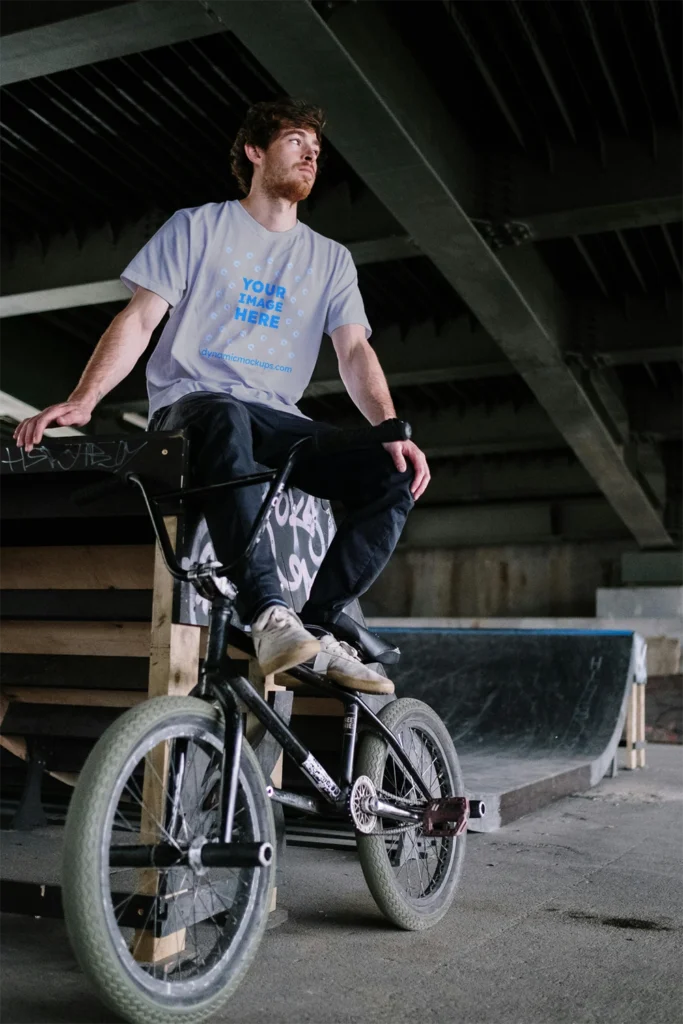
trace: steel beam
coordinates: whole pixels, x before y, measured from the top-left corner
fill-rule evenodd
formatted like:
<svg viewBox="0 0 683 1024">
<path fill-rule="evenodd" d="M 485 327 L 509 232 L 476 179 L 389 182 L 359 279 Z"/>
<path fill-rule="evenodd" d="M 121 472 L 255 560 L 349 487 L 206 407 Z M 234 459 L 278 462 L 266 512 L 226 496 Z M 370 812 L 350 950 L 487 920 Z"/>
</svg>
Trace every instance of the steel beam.
<svg viewBox="0 0 683 1024">
<path fill-rule="evenodd" d="M 553 170 L 549 171 L 543 164 L 518 153 L 496 153 L 487 158 L 486 171 L 482 173 L 486 196 L 482 205 L 500 243 L 551 239 L 677 222 L 683 217 L 682 159 L 683 139 L 679 131 L 659 132 L 655 153 L 643 143 L 625 137 L 605 140 L 602 159 L 576 147 L 560 147 L 552 154 Z"/>
<path fill-rule="evenodd" d="M 40 411 L 37 407 L 31 405 L 3 391 L 0 391 L 0 418 L 13 421 L 17 424 L 23 420 L 36 414 Z M 53 427 L 45 430 L 45 436 L 56 437 L 79 435 L 84 432 L 74 427 Z"/>
<path fill-rule="evenodd" d="M 398 413 L 410 421 L 415 440 L 430 459 L 455 458 L 503 453 L 557 451 L 567 450 L 563 439 L 541 407 L 533 402 L 516 408 L 510 401 L 491 406 L 471 406 L 459 411 L 455 406 L 441 409 L 433 413 L 411 411 L 400 407 Z M 363 422 L 359 413 L 351 413 L 347 416 L 335 419 L 335 425 L 344 428 L 358 427 Z"/>
<path fill-rule="evenodd" d="M 683 360 L 683 297 L 680 292 L 671 292 L 662 300 L 641 297 L 629 299 L 621 306 L 602 301 L 588 301 L 575 304 L 572 337 L 566 348 L 567 357 L 585 367 L 614 366 L 638 363 L 679 362 Z"/>
<path fill-rule="evenodd" d="M 420 323 L 405 330 L 395 326 L 378 330 L 373 334 L 372 343 L 390 385 L 396 387 L 471 379 L 478 379 L 510 375 L 516 372 L 494 341 L 471 315 L 463 315 L 437 327 L 433 322 Z M 307 398 L 346 391 L 338 372 L 337 358 L 330 342 L 323 344 L 311 383 L 306 392 Z"/>
<path fill-rule="evenodd" d="M 12 83 L 184 41 L 220 32 L 224 29 L 196 0 L 137 0 L 93 13 L 89 13 L 5 36 L 0 41 L 0 86 L 6 86 Z"/>
<path fill-rule="evenodd" d="M 153 210 L 142 219 L 128 224 L 116 233 L 108 224 L 79 239 L 74 232 L 51 238 L 45 245 L 37 238 L 19 243 L 12 252 L 3 251 L 0 293 L 0 318 L 101 303 L 125 300 L 131 295 L 119 279 L 119 274 L 167 218 L 168 214 Z M 346 243 L 357 266 L 409 258 L 421 253 L 408 236 L 388 235 L 383 237 Z M 328 203 L 319 204 L 310 225 L 316 230 L 321 219 L 329 220 L 333 214 L 341 214 L 344 208 L 343 200 L 333 195 Z"/>
<path fill-rule="evenodd" d="M 681 294 L 669 295 L 668 302 L 650 299 L 640 299 L 620 308 L 605 302 L 576 303 L 572 327 L 564 357 L 582 370 L 593 372 L 616 366 L 642 362 L 658 363 L 683 360 Z M 428 321 L 403 330 L 396 326 L 374 332 L 372 343 L 391 387 L 508 376 L 518 372 L 484 328 L 471 316 L 463 315 L 438 326 Z M 345 391 L 338 371 L 336 358 L 331 345 L 323 345 L 311 383 L 306 392 L 307 398 Z M 623 417 L 620 413 L 610 418 L 623 434 Z"/>
<path fill-rule="evenodd" d="M 602 496 L 565 499 L 551 502 L 533 501 L 499 502 L 488 504 L 464 504 L 438 508 L 424 507 L 421 502 L 409 516 L 401 538 L 399 549 L 426 549 L 514 544 L 556 543 L 560 541 L 614 540 L 629 537 L 626 527 Z"/>
<path fill-rule="evenodd" d="M 550 451 L 512 456 L 508 453 L 435 460 L 431 464 L 431 482 L 420 503 L 420 507 L 428 505 L 445 505 L 457 502 L 478 503 L 517 500 L 544 500 L 591 496 L 598 493 L 594 483 L 569 450 Z"/>
<path fill-rule="evenodd" d="M 629 396 L 629 409 L 634 435 L 641 439 L 658 441 L 683 438 L 683 398 L 680 387 L 674 384 L 673 394 L 667 394 L 655 389 L 646 390 L 641 389 Z"/>
<path fill-rule="evenodd" d="M 546 266 L 532 248 L 507 250 L 495 255 L 464 210 L 473 207 L 475 158 L 441 101 L 375 3 L 334 7 L 326 22 L 308 0 L 274 0 L 268 4 L 268 32 L 253 14 L 252 5 L 209 0 L 209 6 L 290 94 L 308 96 L 328 108 L 330 140 L 446 278 L 525 379 L 554 423 L 642 547 L 672 544 L 659 511 L 628 466 L 612 425 L 605 421 L 563 358 L 569 313 Z"/>
</svg>

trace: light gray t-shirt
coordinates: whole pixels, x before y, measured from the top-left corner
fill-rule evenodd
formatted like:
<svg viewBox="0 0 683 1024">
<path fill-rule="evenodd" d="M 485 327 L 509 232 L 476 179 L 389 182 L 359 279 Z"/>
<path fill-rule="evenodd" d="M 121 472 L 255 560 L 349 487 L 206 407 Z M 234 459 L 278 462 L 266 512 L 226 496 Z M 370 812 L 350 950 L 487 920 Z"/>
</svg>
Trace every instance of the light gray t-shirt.
<svg viewBox="0 0 683 1024">
<path fill-rule="evenodd" d="M 190 393 L 204 391 L 229 394 L 244 401 L 260 403 L 303 416 L 295 406 L 311 379 L 324 333 L 330 334 L 341 325 L 360 324 L 371 335 L 351 255 L 346 248 L 299 223 L 286 232 L 272 232 L 253 219 L 237 200 L 177 211 L 156 233 L 125 269 L 120 279 L 133 291 L 137 284 L 158 294 L 172 306 L 168 321 L 146 368 L 150 414 Z"/>
</svg>

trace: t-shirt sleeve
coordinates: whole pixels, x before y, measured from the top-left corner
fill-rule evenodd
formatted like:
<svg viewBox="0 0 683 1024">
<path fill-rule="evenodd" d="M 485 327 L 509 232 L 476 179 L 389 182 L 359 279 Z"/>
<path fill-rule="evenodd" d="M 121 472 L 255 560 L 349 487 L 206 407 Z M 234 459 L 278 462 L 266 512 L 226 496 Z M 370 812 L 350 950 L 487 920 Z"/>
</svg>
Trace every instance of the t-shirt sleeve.
<svg viewBox="0 0 683 1024">
<path fill-rule="evenodd" d="M 156 233 L 137 254 L 121 274 L 121 280 L 131 291 L 135 291 L 135 286 L 140 286 L 157 294 L 173 307 L 181 300 L 187 288 L 189 275 L 190 251 L 190 220 L 186 211 L 182 210 L 175 213 Z"/>
<path fill-rule="evenodd" d="M 369 338 L 372 332 L 366 315 L 363 301 L 358 284 L 357 272 L 351 256 L 348 250 L 343 250 L 343 255 L 336 278 L 332 287 L 324 329 L 326 334 L 331 335 L 338 327 L 351 324 L 359 324 L 365 328 L 366 338 Z"/>
</svg>

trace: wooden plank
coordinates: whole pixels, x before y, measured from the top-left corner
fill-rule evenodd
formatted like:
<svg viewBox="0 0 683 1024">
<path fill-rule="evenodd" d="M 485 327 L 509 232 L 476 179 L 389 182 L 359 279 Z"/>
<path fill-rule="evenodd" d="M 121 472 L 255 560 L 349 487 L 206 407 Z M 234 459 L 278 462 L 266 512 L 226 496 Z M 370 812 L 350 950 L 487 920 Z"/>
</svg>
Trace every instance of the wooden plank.
<svg viewBox="0 0 683 1024">
<path fill-rule="evenodd" d="M 2 659 L 2 684 L 6 690 L 10 687 L 35 686 L 43 688 L 99 690 L 103 689 L 118 690 L 122 689 L 147 693 L 149 663 L 147 658 L 105 657 L 62 655 L 5 654 Z"/>
<path fill-rule="evenodd" d="M 17 701 L 25 703 L 112 707 L 131 707 L 143 702 L 147 699 L 147 694 L 133 691 L 119 690 L 93 690 L 39 687 L 15 687 L 2 685 L 2 694 L 11 701 Z"/>
<path fill-rule="evenodd" d="M 172 620 L 174 582 L 164 563 L 159 547 L 155 550 L 152 618 L 149 644 L 150 656 L 148 697 L 167 695 L 186 695 L 197 684 L 201 636 L 199 627 L 175 624 Z M 143 782 L 143 803 L 140 839 L 143 844 L 159 842 L 161 837 L 159 823 L 163 821 L 166 795 L 165 790 L 168 772 L 169 743 L 161 743 L 148 756 L 151 766 L 146 763 Z M 169 935 L 158 939 L 143 929 L 135 932 L 132 947 L 133 957 L 144 962 L 158 962 L 185 949 L 185 928 Z M 156 896 L 159 877 L 155 870 L 141 871 L 141 892 Z M 177 518 L 167 516 L 164 521 L 174 548 L 177 540 Z"/>
<path fill-rule="evenodd" d="M 640 684 L 635 687 L 637 692 L 636 696 L 637 704 L 637 740 L 639 744 L 637 751 L 636 761 L 638 768 L 645 768 L 646 764 L 645 711 L 645 706 L 646 688 L 645 684 Z"/>
<path fill-rule="evenodd" d="M 151 630 L 149 649 L 150 655 L 150 669 L 148 691 L 150 697 L 169 694 L 186 695 L 197 684 L 201 634 L 200 627 L 175 624 L 172 620 L 173 598 L 173 579 L 166 569 L 160 550 L 155 551 L 154 576 L 154 589 Z M 177 530 L 177 518 L 166 516 L 165 521 L 173 546 L 175 546 Z"/>
<path fill-rule="evenodd" d="M 20 760 L 28 761 L 28 748 L 25 738 L 20 736 L 10 736 L 0 735 L 0 745 L 6 749 Z M 54 771 L 48 771 L 49 774 L 56 779 L 70 786 L 74 787 L 78 777 L 78 773 Z M 3 693 L 0 697 L 0 726 L 1 726 L 12 699 L 9 695 Z"/>
<path fill-rule="evenodd" d="M 127 709 L 123 707 L 90 705 L 84 706 L 53 703 L 45 705 L 32 702 L 11 701 L 2 726 L 2 732 L 9 735 L 40 737 L 50 740 L 57 737 L 64 738 L 99 739 L 102 733 Z"/>
<path fill-rule="evenodd" d="M 137 590 L 152 589 L 154 573 L 154 546 L 145 544 L 135 545 L 77 545 L 38 547 L 3 547 L 0 565 L 0 585 L 2 589 L 46 589 L 99 590 L 111 588 Z"/>
<path fill-rule="evenodd" d="M 272 692 L 285 691 L 285 687 L 275 683 L 274 673 L 264 676 L 255 658 L 249 659 L 248 678 L 254 687 L 264 699 L 268 701 L 268 694 Z M 271 773 L 271 781 L 276 788 L 282 789 L 283 766 L 284 758 L 282 750 Z M 245 732 L 248 739 L 252 738 L 260 724 L 252 712 L 248 712 L 246 717 Z M 270 913 L 274 912 L 277 908 L 277 886 L 274 886 L 271 896 Z"/>
<path fill-rule="evenodd" d="M 292 715 L 336 717 L 343 717 L 345 712 L 344 704 L 340 701 L 334 698 L 298 697 L 294 695 Z"/>
<path fill-rule="evenodd" d="M 121 622 L 79 622 L 10 620 L 4 623 L 0 635 L 0 652 L 5 654 L 66 655 L 89 655 L 105 657 L 150 657 L 150 628 L 148 623 L 140 622 L 127 623 Z M 197 627 L 176 627 L 180 629 L 194 629 Z"/>
<path fill-rule="evenodd" d="M 110 588 L 103 590 L 25 589 L 0 590 L 0 615 L 3 620 L 58 621 L 135 621 L 150 622 L 152 610 L 152 590 L 126 589 L 126 590 Z"/>
<path fill-rule="evenodd" d="M 135 959 L 141 962 L 158 964 L 162 961 L 178 955 L 185 949 L 186 929 L 184 928 L 165 936 L 157 938 L 149 931 L 137 929 L 133 943 L 133 950 Z"/>
<path fill-rule="evenodd" d="M 628 706 L 626 724 L 626 763 L 625 767 L 630 770 L 634 770 L 637 766 L 635 745 L 636 741 L 637 709 L 637 697 L 636 693 L 639 684 L 633 683 L 628 698 Z"/>
<path fill-rule="evenodd" d="M 162 828 L 160 823 L 163 819 L 168 775 L 169 742 L 161 742 L 146 755 L 143 783 L 141 818 L 140 841 L 143 845 L 160 843 L 162 837 Z M 185 928 L 166 936 L 157 938 L 146 929 L 135 929 L 131 947 L 131 951 L 135 959 L 144 962 L 157 962 L 169 956 L 172 952 L 179 953 L 185 946 Z M 138 891 L 145 895 L 156 896 L 160 873 L 153 869 L 146 869 L 139 872 Z"/>
</svg>

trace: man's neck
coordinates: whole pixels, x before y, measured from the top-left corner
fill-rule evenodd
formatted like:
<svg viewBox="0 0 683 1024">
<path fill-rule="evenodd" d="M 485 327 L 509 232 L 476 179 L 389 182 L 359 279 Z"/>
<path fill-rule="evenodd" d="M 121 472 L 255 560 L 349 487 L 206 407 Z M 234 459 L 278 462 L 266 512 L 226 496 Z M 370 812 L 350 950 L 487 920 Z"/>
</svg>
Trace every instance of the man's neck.
<svg viewBox="0 0 683 1024">
<path fill-rule="evenodd" d="M 275 232 L 283 232 L 289 230 L 297 224 L 297 204 L 284 199 L 272 198 L 261 193 L 252 191 L 246 198 L 240 201 L 245 210 L 259 223 L 268 230 Z"/>
</svg>

